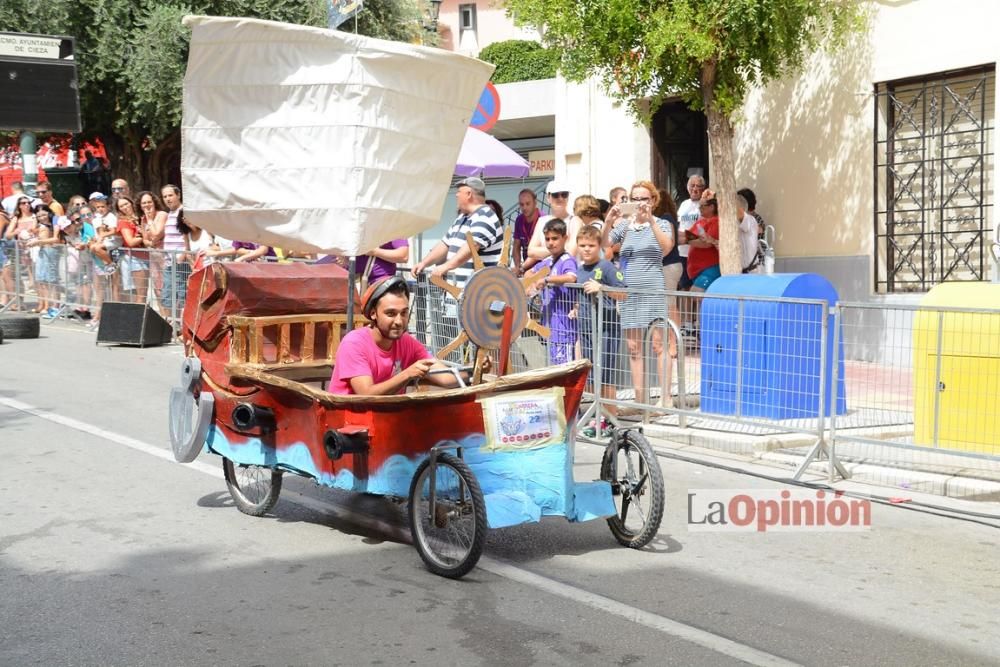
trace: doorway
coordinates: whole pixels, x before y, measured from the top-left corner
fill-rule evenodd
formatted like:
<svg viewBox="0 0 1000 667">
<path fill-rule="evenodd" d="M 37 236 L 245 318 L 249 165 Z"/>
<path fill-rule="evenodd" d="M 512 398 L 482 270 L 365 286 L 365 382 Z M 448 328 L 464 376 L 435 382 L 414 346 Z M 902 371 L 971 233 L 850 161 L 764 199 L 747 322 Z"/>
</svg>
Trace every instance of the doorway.
<svg viewBox="0 0 1000 667">
<path fill-rule="evenodd" d="M 690 175 L 700 173 L 708 181 L 709 155 L 706 118 L 702 112 L 689 109 L 682 101 L 666 102 L 654 114 L 650 128 L 651 144 L 651 177 L 656 185 L 667 190 L 678 204 L 688 198 L 686 183 Z"/>
</svg>

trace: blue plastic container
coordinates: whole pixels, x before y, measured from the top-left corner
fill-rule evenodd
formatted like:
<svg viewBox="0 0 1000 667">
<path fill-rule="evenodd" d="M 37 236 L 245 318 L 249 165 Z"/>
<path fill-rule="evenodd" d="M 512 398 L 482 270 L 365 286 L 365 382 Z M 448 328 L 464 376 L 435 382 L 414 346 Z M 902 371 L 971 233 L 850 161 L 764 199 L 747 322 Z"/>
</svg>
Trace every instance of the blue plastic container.
<svg viewBox="0 0 1000 667">
<path fill-rule="evenodd" d="M 742 336 L 738 336 L 739 318 L 739 300 L 712 298 L 721 294 L 751 297 L 777 297 L 824 300 L 832 307 L 838 300 L 838 293 L 824 277 L 814 274 L 740 274 L 720 277 L 709 287 L 701 309 L 701 412 L 728 415 L 737 414 L 737 388 L 740 395 L 739 414 L 743 416 L 788 419 L 817 417 L 819 409 L 822 318 L 827 317 L 828 329 L 826 363 L 825 415 L 829 415 L 833 396 L 831 389 L 833 361 L 839 362 L 836 414 L 844 414 L 846 410 L 842 337 L 837 355 L 833 355 L 834 317 L 818 305 L 776 301 L 743 300 Z M 742 367 L 742 379 L 737 377 L 738 358 Z"/>
</svg>

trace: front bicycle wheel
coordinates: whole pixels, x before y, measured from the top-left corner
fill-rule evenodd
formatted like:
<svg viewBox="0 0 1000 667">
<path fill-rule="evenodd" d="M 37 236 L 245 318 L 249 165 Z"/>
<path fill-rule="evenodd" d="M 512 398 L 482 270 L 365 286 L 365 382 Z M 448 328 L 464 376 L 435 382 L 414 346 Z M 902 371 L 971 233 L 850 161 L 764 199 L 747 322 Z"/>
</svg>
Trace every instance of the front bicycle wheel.
<svg viewBox="0 0 1000 667">
<path fill-rule="evenodd" d="M 264 466 L 234 464 L 229 458 L 223 457 L 223 467 L 226 484 L 235 504 L 240 511 L 251 516 L 260 517 L 269 511 L 276 503 L 280 494 L 282 483 L 282 472 Z"/>
<path fill-rule="evenodd" d="M 649 543 L 659 530 L 664 508 L 664 483 L 662 471 L 650 444 L 643 434 L 629 430 L 623 434 L 612 434 L 612 441 L 605 450 L 601 468 L 601 479 L 611 483 L 613 497 L 617 510 L 616 515 L 606 520 L 616 540 L 624 546 L 638 549 Z"/>
<path fill-rule="evenodd" d="M 428 569 L 434 573 L 447 578 L 460 578 L 469 572 L 477 563 L 482 553 L 487 529 L 485 503 L 479 483 L 466 463 L 453 455 L 441 453 L 437 456 L 433 471 L 434 508 L 431 510 L 432 480 L 430 459 L 426 459 L 419 465 L 412 481 L 409 496 L 409 516 L 414 545 Z"/>
</svg>

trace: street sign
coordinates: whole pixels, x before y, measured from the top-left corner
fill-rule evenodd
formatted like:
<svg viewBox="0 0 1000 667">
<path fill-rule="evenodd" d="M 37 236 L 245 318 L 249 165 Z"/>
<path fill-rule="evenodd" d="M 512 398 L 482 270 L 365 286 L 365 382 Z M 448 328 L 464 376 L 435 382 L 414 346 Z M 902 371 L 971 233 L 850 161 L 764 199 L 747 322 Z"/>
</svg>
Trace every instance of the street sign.
<svg viewBox="0 0 1000 667">
<path fill-rule="evenodd" d="M 6 33 L 0 35 L 0 57 L 11 56 L 26 58 L 60 59 L 61 39 L 56 37 L 47 37 L 24 34 L 14 34 Z"/>
<path fill-rule="evenodd" d="M 13 33 L 0 33 L 0 130 L 55 132 L 81 132 L 81 122 L 76 63 L 74 59 L 74 38 L 67 37 Z"/>
<path fill-rule="evenodd" d="M 470 125 L 472 127 L 487 132 L 495 126 L 500 114 L 500 98 L 499 93 L 493 83 L 488 82 L 476 106 Z"/>
</svg>

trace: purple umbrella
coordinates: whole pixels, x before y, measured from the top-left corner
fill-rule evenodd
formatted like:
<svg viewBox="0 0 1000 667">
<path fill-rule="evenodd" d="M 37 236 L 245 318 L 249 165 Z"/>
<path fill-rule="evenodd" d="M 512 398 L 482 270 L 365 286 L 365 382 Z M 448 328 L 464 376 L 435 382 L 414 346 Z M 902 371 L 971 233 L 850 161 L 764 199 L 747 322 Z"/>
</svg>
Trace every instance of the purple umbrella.
<svg viewBox="0 0 1000 667">
<path fill-rule="evenodd" d="M 527 177 L 530 171 L 528 161 L 493 137 L 477 129 L 470 127 L 467 131 L 457 162 L 454 173 L 461 176 L 498 177 L 521 178 Z"/>
</svg>

